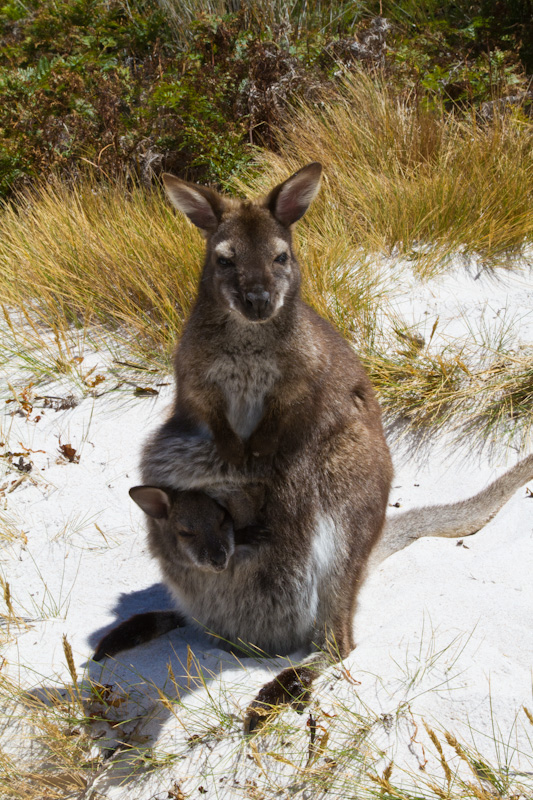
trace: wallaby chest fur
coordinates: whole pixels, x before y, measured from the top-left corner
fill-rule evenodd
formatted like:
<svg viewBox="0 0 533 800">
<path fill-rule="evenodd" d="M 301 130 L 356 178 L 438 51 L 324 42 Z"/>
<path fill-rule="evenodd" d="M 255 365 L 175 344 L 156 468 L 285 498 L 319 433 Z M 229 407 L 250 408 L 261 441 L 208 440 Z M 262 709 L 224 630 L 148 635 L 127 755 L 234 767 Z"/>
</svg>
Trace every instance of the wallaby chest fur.
<svg viewBox="0 0 533 800">
<path fill-rule="evenodd" d="M 270 394 L 281 379 L 280 356 L 277 352 L 271 331 L 262 328 L 250 331 L 233 316 L 229 318 L 219 332 L 216 341 L 216 347 L 200 348 L 201 339 L 197 336 L 198 328 L 202 331 L 201 320 L 192 325 L 192 334 L 195 341 L 194 354 L 199 356 L 198 351 L 202 350 L 200 357 L 203 371 L 203 380 L 218 387 L 224 398 L 228 422 L 237 435 L 246 440 L 257 427 L 264 413 L 265 399 Z M 193 354 L 185 352 L 180 357 L 188 360 Z"/>
</svg>

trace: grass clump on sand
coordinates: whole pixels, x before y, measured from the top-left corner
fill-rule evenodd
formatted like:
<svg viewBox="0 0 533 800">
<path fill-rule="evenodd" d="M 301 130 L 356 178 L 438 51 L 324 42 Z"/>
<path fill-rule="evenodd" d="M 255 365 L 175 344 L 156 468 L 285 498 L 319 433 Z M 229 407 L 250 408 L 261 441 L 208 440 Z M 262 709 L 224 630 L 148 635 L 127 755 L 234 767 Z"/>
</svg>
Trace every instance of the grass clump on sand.
<svg viewBox="0 0 533 800">
<path fill-rule="evenodd" d="M 110 337 L 126 337 L 131 352 L 148 362 L 155 358 L 159 365 L 168 368 L 168 357 L 195 295 L 201 256 L 201 239 L 187 222 L 176 217 L 160 195 L 137 188 L 126 189 L 120 182 L 111 186 L 98 186 L 88 179 L 70 188 L 60 182 L 44 186 L 16 205 L 9 205 L 0 213 L 0 283 L 4 314 L 10 329 L 8 338 L 39 344 L 52 331 L 58 351 L 58 372 L 69 358 L 69 343 L 73 330 L 103 324 Z"/>
<path fill-rule="evenodd" d="M 397 253 L 408 256 L 416 253 L 416 271 L 427 276 L 445 267 L 450 254 L 480 254 L 488 263 L 497 263 L 519 253 L 533 237 L 533 125 L 520 111 L 495 117 L 491 122 L 481 120 L 474 112 L 467 116 L 426 107 L 410 95 L 400 95 L 384 82 L 361 71 L 347 75 L 340 97 L 320 107 L 304 104 L 279 136 L 280 155 L 265 151 L 260 156 L 262 171 L 252 185 L 257 191 L 310 160 L 322 162 L 327 180 L 314 214 L 328 239 L 338 217 L 345 221 L 346 234 L 354 251 L 358 248 L 364 253 Z"/>
<path fill-rule="evenodd" d="M 175 733 L 160 750 L 154 751 L 147 708 L 154 708 L 143 689 L 155 688 L 137 672 L 134 686 L 122 686 L 111 677 L 104 685 L 77 673 L 69 643 L 64 636 L 65 679 L 26 692 L 4 675 L 0 681 L 0 726 L 11 733 L 0 752 L 0 786 L 3 797 L 15 800 L 59 800 L 74 797 L 106 796 L 106 787 L 121 785 L 121 797 L 144 788 L 143 798 L 168 791 L 168 797 L 189 797 L 212 793 L 222 797 L 248 797 L 265 800 L 282 796 L 342 797 L 375 798 L 406 800 L 525 798 L 530 790 L 529 758 L 516 750 L 495 730 L 493 743 L 497 756 L 489 756 L 449 731 L 437 728 L 412 711 L 408 702 L 393 703 L 387 715 L 370 709 L 358 695 L 358 684 L 344 664 L 335 664 L 327 682 L 336 681 L 335 697 L 322 688 L 302 715 L 278 707 L 252 736 L 243 737 L 238 703 L 250 694 L 245 672 L 242 681 L 218 691 L 211 682 L 221 678 L 190 663 L 176 678 L 169 665 L 169 682 L 165 690 L 158 689 L 159 701 Z M 410 744 L 410 752 L 417 753 L 424 768 L 417 770 L 390 762 L 381 746 L 385 730 L 391 742 Z M 533 718 L 528 708 L 522 709 L 515 725 L 528 728 Z M 180 687 L 194 687 L 194 697 L 180 699 Z M 526 771 L 517 771 L 516 762 L 521 758 Z M 177 785 L 181 794 L 170 793 Z"/>
<path fill-rule="evenodd" d="M 307 300 L 355 343 L 388 410 L 401 416 L 412 427 L 434 428 L 450 421 L 475 429 L 480 436 L 511 431 L 524 441 L 531 427 L 533 355 L 527 347 L 517 350 L 498 340 L 476 343 L 474 335 L 435 347 L 414 332 L 388 306 L 407 274 L 422 282 L 444 274 L 461 259 L 475 259 L 481 272 L 499 265 L 511 268 L 533 236 L 533 140 L 531 123 L 518 110 L 481 123 L 475 115 L 460 118 L 452 113 L 425 109 L 411 97 L 397 97 L 379 80 L 360 73 L 346 78 L 342 96 L 318 107 L 304 105 L 279 137 L 280 154 L 258 150 L 254 171 L 233 184 L 234 190 L 249 196 L 260 194 L 311 159 L 324 164 L 324 187 L 296 234 Z M 73 346 L 88 329 L 147 368 L 168 370 L 170 354 L 195 296 L 203 243 L 196 229 L 173 212 L 161 193 L 119 183 L 105 185 L 86 177 L 74 186 L 53 180 L 0 211 L 0 287 L 7 326 L 4 347 L 22 351 L 47 344 L 59 374 L 77 359 Z"/>
</svg>

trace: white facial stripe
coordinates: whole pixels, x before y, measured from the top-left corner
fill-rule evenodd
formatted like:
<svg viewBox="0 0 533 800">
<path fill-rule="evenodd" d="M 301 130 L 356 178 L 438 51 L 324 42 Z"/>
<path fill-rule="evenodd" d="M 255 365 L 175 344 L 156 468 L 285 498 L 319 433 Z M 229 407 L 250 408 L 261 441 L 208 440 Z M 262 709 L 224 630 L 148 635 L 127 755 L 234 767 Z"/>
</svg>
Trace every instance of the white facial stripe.
<svg viewBox="0 0 533 800">
<path fill-rule="evenodd" d="M 229 308 L 232 310 L 236 310 L 236 307 L 234 299 L 233 294 L 230 290 L 225 287 L 222 287 L 221 290 L 223 295 L 228 303 Z"/>
<path fill-rule="evenodd" d="M 282 238 L 274 237 L 273 244 L 276 255 L 276 257 L 283 253 L 288 253 L 288 247 L 286 242 Z"/>
<path fill-rule="evenodd" d="M 231 242 L 228 240 L 218 243 L 215 247 L 215 251 L 216 255 L 221 257 L 230 259 L 234 257 L 235 252 Z"/>
<path fill-rule="evenodd" d="M 273 314 L 275 314 L 283 307 L 285 296 L 285 291 L 281 291 L 278 295 L 275 301 L 275 305 L 273 310 Z"/>
</svg>

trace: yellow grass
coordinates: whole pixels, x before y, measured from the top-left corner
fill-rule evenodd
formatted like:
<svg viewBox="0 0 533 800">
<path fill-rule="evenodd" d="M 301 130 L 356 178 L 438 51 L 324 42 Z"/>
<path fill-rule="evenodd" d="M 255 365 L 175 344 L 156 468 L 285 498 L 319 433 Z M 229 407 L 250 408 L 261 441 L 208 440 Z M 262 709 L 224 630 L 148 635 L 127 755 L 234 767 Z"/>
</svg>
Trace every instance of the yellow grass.
<svg viewBox="0 0 533 800">
<path fill-rule="evenodd" d="M 177 217 L 158 193 L 149 194 L 138 188 L 127 189 L 122 184 L 100 187 L 89 177 L 73 187 L 56 182 L 44 185 L 28 198 L 6 208 L 0 215 L 0 295 L 14 338 L 26 333 L 34 341 L 51 331 L 59 347 L 68 340 L 67 329 L 103 323 L 146 359 L 167 357 L 186 317 L 195 293 L 201 258 L 201 238 L 188 222 Z M 22 318 L 11 312 L 22 312 Z"/>
<path fill-rule="evenodd" d="M 304 220 L 295 229 L 303 272 L 305 298 L 356 345 L 386 406 L 415 427 L 457 422 L 485 435 L 511 430 L 525 441 L 533 420 L 533 353 L 525 348 L 515 359 L 504 358 L 497 345 L 488 349 L 478 365 L 467 362 L 461 341 L 439 353 L 428 353 L 423 344 L 406 345 L 409 331 L 383 337 L 380 326 L 394 274 L 385 283 L 378 262 L 408 257 L 411 268 L 424 278 L 447 269 L 454 254 L 478 255 L 487 268 L 498 263 L 509 267 L 533 237 L 533 125 L 518 113 L 483 124 L 473 116 L 461 119 L 441 111 L 421 109 L 411 98 L 394 96 L 379 79 L 361 73 L 347 77 L 342 94 L 319 106 L 302 106 L 280 137 L 280 153 L 258 152 L 255 168 L 233 188 L 249 197 L 262 193 L 312 159 L 324 164 L 324 187 Z M 6 320 L 0 326 L 0 351 L 21 357 L 33 373 L 44 370 L 76 374 L 83 393 L 89 391 L 94 377 L 81 374 L 78 355 L 88 336 L 144 368 L 169 370 L 171 352 L 194 298 L 202 257 L 202 237 L 188 221 L 174 213 L 162 193 L 124 184 L 103 185 L 87 175 L 71 186 L 53 180 L 0 212 L 0 300 Z"/>
<path fill-rule="evenodd" d="M 347 76 L 341 95 L 322 107 L 303 105 L 279 137 L 280 155 L 265 151 L 260 155 L 261 173 L 247 182 L 257 192 L 309 161 L 321 161 L 327 178 L 313 218 L 320 221 L 326 253 L 330 235 L 342 219 L 352 247 L 367 253 L 388 253 L 396 251 L 410 255 L 416 247 L 420 274 L 428 274 L 444 267 L 450 253 L 481 254 L 491 263 L 505 261 L 533 238 L 533 125 L 520 112 L 482 123 L 473 115 L 462 119 L 441 110 L 424 109 L 409 97 L 402 97 L 388 89 L 384 81 L 361 72 Z"/>
</svg>

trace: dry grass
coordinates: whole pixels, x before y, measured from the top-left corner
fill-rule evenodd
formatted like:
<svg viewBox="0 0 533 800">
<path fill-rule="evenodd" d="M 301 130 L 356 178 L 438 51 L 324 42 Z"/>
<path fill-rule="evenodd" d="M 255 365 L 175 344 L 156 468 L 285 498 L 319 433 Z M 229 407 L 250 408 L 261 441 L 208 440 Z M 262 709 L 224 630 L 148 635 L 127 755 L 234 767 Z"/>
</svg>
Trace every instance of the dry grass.
<svg viewBox="0 0 533 800">
<path fill-rule="evenodd" d="M 500 759 L 489 758 L 448 731 L 439 730 L 411 712 L 408 702 L 391 706 L 387 715 L 368 709 L 357 695 L 357 683 L 342 663 L 335 666 L 325 684 L 338 680 L 335 697 L 323 690 L 316 693 L 312 705 L 300 716 L 282 709 L 252 736 L 242 737 L 242 720 L 235 712 L 235 694 L 248 696 L 246 673 L 240 686 L 222 687 L 220 695 L 214 684 L 221 676 L 208 673 L 194 656 L 176 679 L 169 666 L 168 687 L 159 690 L 159 702 L 175 720 L 177 735 L 170 750 L 155 751 L 127 687 L 80 678 L 67 638 L 63 639 L 64 659 L 70 679 L 27 692 L 3 674 L 0 680 L 0 727 L 4 744 L 0 752 L 0 793 L 8 800 L 56 800 L 105 796 L 106 779 L 117 786 L 117 774 L 124 790 L 121 796 L 152 796 L 168 790 L 168 797 L 191 797 L 200 792 L 223 797 L 245 797 L 260 800 L 284 796 L 335 797 L 381 798 L 385 800 L 446 800 L 510 798 L 523 800 L 530 795 L 531 772 L 517 772 L 512 765 L 516 752 L 495 733 Z M 415 772 L 394 764 L 380 746 L 385 721 L 393 743 L 396 736 L 415 745 L 424 756 L 424 769 Z M 187 685 L 202 701 L 180 700 L 180 687 Z M 517 722 L 523 729 L 532 726 L 531 712 L 525 707 Z M 134 681 L 138 692 L 146 681 L 138 674 Z M 127 720 L 137 723 L 127 734 Z M 153 774 L 154 781 L 141 786 Z"/>
<path fill-rule="evenodd" d="M 201 239 L 188 222 L 177 218 L 160 196 L 118 184 L 104 188 L 98 187 L 89 177 L 77 186 L 68 187 L 59 183 L 47 184 L 26 199 L 7 207 L 0 216 L 0 281 L 2 302 L 12 337 L 40 343 L 51 332 L 60 358 L 67 364 L 70 358 L 71 331 L 102 323 L 128 342 L 130 351 L 142 355 L 145 361 L 167 357 L 186 317 L 195 292 L 200 263 Z"/>
<path fill-rule="evenodd" d="M 495 118 L 492 123 L 478 123 L 475 113 L 465 119 L 434 109 L 425 109 L 412 98 L 398 96 L 384 81 L 361 72 L 346 76 L 342 96 L 318 110 L 315 106 L 303 105 L 279 139 L 281 154 L 261 153 L 262 172 L 247 185 L 261 192 L 273 179 L 281 178 L 313 159 L 324 164 L 326 184 L 315 209 L 313 225 L 318 219 L 325 238 L 323 252 L 328 252 L 329 236 L 342 219 L 353 249 L 368 253 L 391 253 L 410 254 L 417 247 L 417 270 L 424 276 L 444 268 L 450 255 L 459 252 L 481 254 L 490 263 L 507 260 L 533 238 L 533 125 L 519 113 Z"/>
<path fill-rule="evenodd" d="M 301 31 L 306 33 L 317 28 L 322 32 L 339 21 L 346 14 L 350 15 L 350 4 L 339 0 L 328 0 L 328 2 L 299 3 L 294 0 L 167 0 L 166 0 L 157 0 L 172 24 L 176 38 L 185 47 L 191 35 L 192 25 L 201 15 L 221 17 L 229 13 L 237 13 L 241 15 L 244 28 L 256 31 L 276 31 L 279 27 L 283 31 L 293 28 L 297 34 Z"/>
<path fill-rule="evenodd" d="M 319 107 L 302 107 L 287 130 L 280 134 L 281 154 L 257 153 L 258 166 L 234 189 L 250 196 L 263 192 L 308 161 L 321 160 L 325 172 L 324 189 L 296 233 L 303 271 L 305 298 L 356 345 L 387 408 L 413 427 L 433 429 L 450 421 L 483 437 L 510 433 L 525 443 L 532 425 L 533 353 L 526 349 L 511 354 L 496 343 L 488 343 L 478 359 L 460 340 L 438 352 L 409 340 L 409 331 L 386 310 L 388 295 L 401 280 L 407 257 L 410 270 L 424 280 L 446 271 L 455 255 L 476 256 L 482 269 L 501 264 L 510 267 L 533 237 L 533 139 L 531 123 L 516 112 L 489 124 L 423 109 L 409 98 L 395 97 L 377 78 L 358 73 L 346 80 L 343 96 Z M 149 369 L 169 370 L 170 354 L 193 300 L 201 262 L 202 237 L 187 221 L 173 213 L 163 195 L 121 185 L 99 186 L 88 176 L 72 187 L 53 181 L 0 213 L 0 288 L 6 322 L 0 350 L 25 360 L 32 373 L 72 374 L 84 392 L 90 391 L 93 376 L 81 373 L 79 354 L 87 344 L 105 345 L 121 358 Z M 386 256 L 389 270 L 381 269 Z"/>
<path fill-rule="evenodd" d="M 0 754 L 0 794 L 8 800 L 54 800 L 82 795 L 102 769 L 103 758 L 90 735 L 90 730 L 87 726 L 90 722 L 79 694 L 75 688 L 66 684 L 56 689 L 33 693 L 26 692 L 4 676 L 0 682 L 0 693 L 4 744 Z"/>
</svg>

